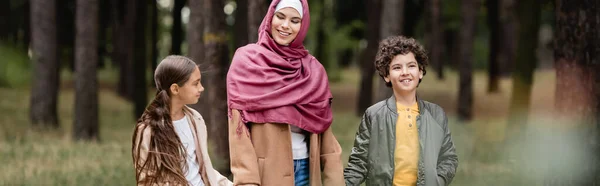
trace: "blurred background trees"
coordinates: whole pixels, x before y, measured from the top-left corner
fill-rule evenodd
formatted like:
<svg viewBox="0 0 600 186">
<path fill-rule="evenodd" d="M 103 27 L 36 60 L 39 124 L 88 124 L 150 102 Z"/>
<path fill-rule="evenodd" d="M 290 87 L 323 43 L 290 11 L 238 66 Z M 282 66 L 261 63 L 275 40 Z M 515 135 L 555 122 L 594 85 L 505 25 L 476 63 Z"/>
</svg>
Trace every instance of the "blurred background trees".
<svg viewBox="0 0 600 186">
<path fill-rule="evenodd" d="M 354 129 L 358 121 L 345 119 L 361 116 L 368 106 L 391 96 L 391 89 L 386 87 L 373 66 L 376 51 L 380 40 L 392 35 L 404 35 L 415 38 L 425 45 L 429 53 L 430 65 L 418 96 L 443 106 L 453 123 L 465 128 L 463 135 L 474 135 L 475 147 L 460 153 L 471 154 L 501 154 L 520 138 L 512 137 L 519 133 L 526 134 L 525 130 L 540 119 L 537 110 L 551 110 L 546 115 L 559 116 L 570 123 L 584 123 L 588 126 L 595 126 L 588 135 L 593 153 L 600 154 L 597 143 L 600 126 L 600 81 L 598 56 L 600 52 L 598 0 L 563 1 L 537 0 L 533 1 L 495 0 L 309 0 L 312 22 L 304 45 L 325 67 L 332 85 L 335 124 Z M 228 174 L 227 113 L 225 79 L 231 57 L 237 48 L 257 40 L 259 26 L 271 1 L 262 0 L 6 0 L 0 4 L 0 92 L 9 95 L 13 91 L 27 95 L 21 99 L 7 97 L 10 103 L 0 105 L 0 111 L 7 113 L 17 110 L 26 114 L 5 114 L 0 122 L 7 128 L 0 139 L 19 140 L 24 133 L 11 132 L 9 123 L 20 123 L 22 130 L 51 131 L 67 131 L 70 140 L 101 142 L 121 133 L 105 128 L 121 125 L 133 125 L 154 94 L 153 71 L 163 57 L 173 54 L 188 56 L 200 65 L 206 90 L 198 104 L 191 106 L 199 110 L 207 122 L 212 153 L 218 157 L 216 165 L 222 173 Z M 346 152 L 355 131 L 343 132 L 336 132 Z M 120 105 L 110 109 L 102 107 L 112 103 L 102 97 L 112 93 Z M 481 128 L 501 137 L 488 143 L 476 136 L 489 136 Z M 535 92 L 541 86 L 554 91 Z M 69 104 L 69 114 L 60 113 Z M 24 105 L 21 110 L 6 105 Z M 540 72 L 550 72 L 551 76 L 539 76 Z M 114 111 L 125 104 L 125 111 Z M 507 148 L 486 149 L 495 146 Z"/>
</svg>

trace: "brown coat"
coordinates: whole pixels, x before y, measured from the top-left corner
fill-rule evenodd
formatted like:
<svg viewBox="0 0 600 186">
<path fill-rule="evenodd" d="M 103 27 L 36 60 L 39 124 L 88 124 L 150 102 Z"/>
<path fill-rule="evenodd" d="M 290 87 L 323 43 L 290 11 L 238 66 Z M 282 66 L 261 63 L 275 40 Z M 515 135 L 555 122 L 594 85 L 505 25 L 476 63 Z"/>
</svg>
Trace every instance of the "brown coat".
<svg viewBox="0 0 600 186">
<path fill-rule="evenodd" d="M 233 183 L 213 168 L 207 149 L 207 132 L 205 123 L 201 115 L 196 111 L 188 107 L 185 107 L 185 114 L 189 120 L 190 127 L 192 130 L 196 143 L 196 156 L 200 166 L 200 174 L 205 185 L 210 186 L 229 186 Z M 146 127 L 145 123 L 139 123 L 135 132 L 138 134 L 133 145 L 135 146 L 133 153 L 136 153 L 138 148 L 141 148 L 140 154 L 133 154 L 140 157 L 139 160 L 141 164 L 147 159 L 152 135 L 152 131 L 151 127 Z M 143 169 L 141 174 L 137 179 L 137 185 L 148 185 L 146 182 L 146 178 L 154 172 Z M 168 182 L 168 179 L 163 182 L 157 185 L 173 185 Z M 140 147 L 136 147 L 139 141 L 142 140 Z M 138 167 L 135 167 L 137 172 Z"/>
<path fill-rule="evenodd" d="M 294 186 L 294 171 L 292 150 L 291 143 L 291 132 L 289 124 L 279 124 L 269 123 L 253 124 L 249 125 L 249 130 L 241 120 L 240 114 L 238 110 L 233 110 L 229 119 L 229 140 L 230 148 L 231 170 L 234 176 L 234 185 L 247 184 L 256 184 L 264 186 Z M 311 186 L 341 186 L 345 185 L 343 175 L 343 167 L 341 161 L 341 147 L 329 128 L 323 134 L 310 134 L 309 147 L 309 167 L 310 171 L 309 176 Z"/>
</svg>

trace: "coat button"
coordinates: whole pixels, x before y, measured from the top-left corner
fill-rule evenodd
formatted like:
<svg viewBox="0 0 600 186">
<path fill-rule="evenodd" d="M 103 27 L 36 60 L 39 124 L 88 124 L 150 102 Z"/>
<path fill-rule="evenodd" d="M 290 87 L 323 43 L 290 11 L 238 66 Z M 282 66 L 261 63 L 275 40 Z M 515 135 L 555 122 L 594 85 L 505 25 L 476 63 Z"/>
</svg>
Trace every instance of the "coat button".
<svg viewBox="0 0 600 186">
<path fill-rule="evenodd" d="M 411 115 L 408 115 L 409 120 L 411 117 Z"/>
<path fill-rule="evenodd" d="M 409 127 L 412 127 L 412 124 L 409 124 Z"/>
</svg>

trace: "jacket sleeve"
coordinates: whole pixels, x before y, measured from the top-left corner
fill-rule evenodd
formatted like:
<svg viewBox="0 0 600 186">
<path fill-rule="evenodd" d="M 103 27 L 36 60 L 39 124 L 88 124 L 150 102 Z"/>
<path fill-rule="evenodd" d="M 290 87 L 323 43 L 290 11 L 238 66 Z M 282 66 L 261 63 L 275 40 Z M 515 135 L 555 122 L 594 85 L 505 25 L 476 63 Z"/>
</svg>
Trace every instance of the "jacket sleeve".
<svg viewBox="0 0 600 186">
<path fill-rule="evenodd" d="M 233 184 L 229 179 L 218 172 L 217 170 L 213 169 L 209 171 L 213 171 L 214 175 L 218 176 L 216 180 L 218 184 L 216 185 L 221 186 L 233 186 Z"/>
<path fill-rule="evenodd" d="M 151 135 L 151 128 L 144 124 L 138 124 L 136 128 L 135 134 L 135 138 L 133 144 L 132 144 L 134 148 L 132 153 L 134 158 L 134 166 L 136 173 L 136 179 L 137 185 L 148 185 L 148 179 L 154 175 L 154 170 L 142 169 L 142 166 L 147 160 L 150 147 Z"/>
<path fill-rule="evenodd" d="M 331 127 L 322 134 L 320 151 L 321 153 L 320 158 L 323 177 L 323 185 L 344 185 L 343 167 L 341 159 L 342 150 L 340 145 L 333 134 Z"/>
<path fill-rule="evenodd" d="M 365 181 L 368 170 L 368 157 L 370 134 L 370 130 L 371 124 L 369 119 L 367 113 L 365 113 L 362 119 L 357 132 L 356 135 L 353 148 L 352 148 L 347 167 L 344 171 L 344 175 L 345 181 L 347 186 L 358 186 Z"/>
<path fill-rule="evenodd" d="M 251 140 L 249 131 L 242 119 L 239 110 L 231 110 L 231 115 L 228 121 L 229 129 L 229 139 L 230 157 L 231 171 L 233 175 L 233 181 L 234 185 L 249 184 L 254 184 L 261 185 L 258 164 L 258 160 Z"/>
<path fill-rule="evenodd" d="M 450 184 L 455 175 L 458 164 L 458 159 L 453 142 L 450 130 L 448 126 L 448 121 L 447 117 L 444 112 L 443 117 L 444 137 L 442 147 L 439 154 L 437 170 L 438 174 L 438 182 L 440 182 L 440 185 L 444 185 L 446 186 Z"/>
</svg>

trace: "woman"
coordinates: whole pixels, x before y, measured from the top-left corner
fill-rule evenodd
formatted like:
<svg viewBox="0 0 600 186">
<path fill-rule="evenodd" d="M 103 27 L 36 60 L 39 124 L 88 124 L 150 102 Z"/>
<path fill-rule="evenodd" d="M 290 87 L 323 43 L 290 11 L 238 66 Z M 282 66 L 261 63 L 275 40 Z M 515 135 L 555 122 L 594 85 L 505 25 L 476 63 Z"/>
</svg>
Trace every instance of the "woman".
<svg viewBox="0 0 600 186">
<path fill-rule="evenodd" d="M 191 185 L 195 186 L 202 185 L 232 185 L 232 183 L 213 168 L 207 150 L 207 137 L 206 126 L 202 117 L 197 111 L 185 105 L 190 104 L 195 104 L 204 89 L 200 82 L 201 76 L 199 68 L 192 60 L 182 56 L 167 56 L 157 67 L 154 77 L 157 89 L 157 95 L 147 108 L 139 120 L 133 135 L 132 155 L 136 174 L 137 185 Z"/>
<path fill-rule="evenodd" d="M 235 185 L 261 185 L 265 186 L 276 185 L 344 185 L 343 172 L 340 158 L 341 148 L 330 129 L 332 119 L 331 102 L 332 96 L 329 90 L 328 79 L 323 67 L 304 47 L 302 43 L 308 30 L 310 20 L 307 0 L 273 0 L 259 29 L 258 42 L 239 48 L 235 54 L 227 76 L 227 82 L 229 117 L 229 135 L 231 166 Z"/>
</svg>

